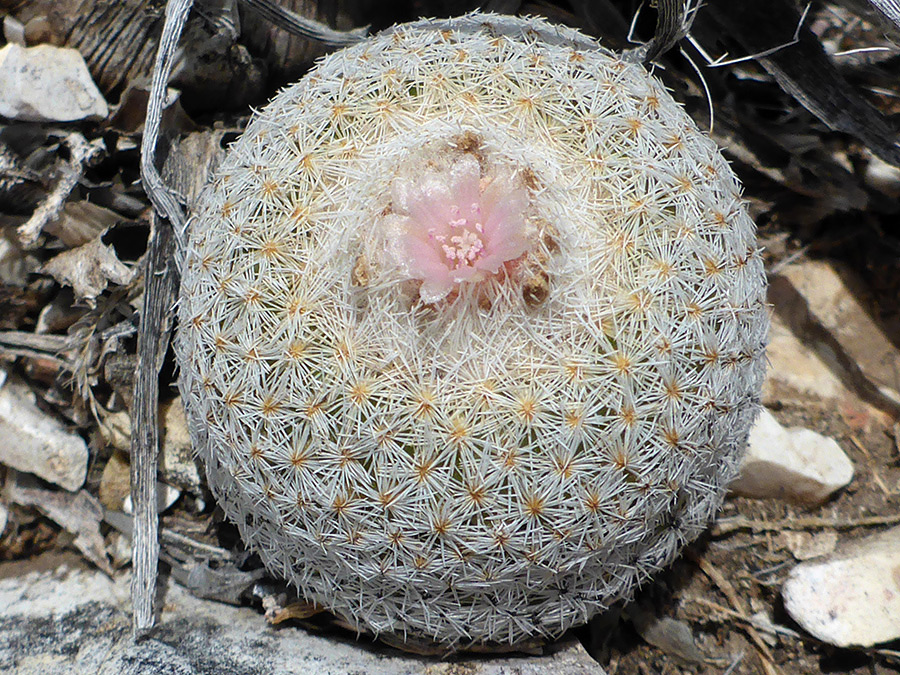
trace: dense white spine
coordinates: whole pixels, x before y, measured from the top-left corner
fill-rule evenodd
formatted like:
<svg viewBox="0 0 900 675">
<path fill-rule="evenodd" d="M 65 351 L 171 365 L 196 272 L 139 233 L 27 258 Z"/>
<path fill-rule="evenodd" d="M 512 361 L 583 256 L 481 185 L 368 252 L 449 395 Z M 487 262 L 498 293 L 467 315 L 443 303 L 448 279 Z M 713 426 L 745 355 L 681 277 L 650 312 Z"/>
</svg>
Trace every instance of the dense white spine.
<svg viewBox="0 0 900 675">
<path fill-rule="evenodd" d="M 669 562 L 713 517 L 739 461 L 759 401 L 767 327 L 764 269 L 735 177 L 715 147 L 651 76 L 574 32 L 539 21 L 475 14 L 460 19 L 404 25 L 330 56 L 258 113 L 224 162 L 193 221 L 183 275 L 177 348 L 194 441 L 223 509 L 270 568 L 360 629 L 429 638 L 452 647 L 559 634 L 632 592 L 636 584 Z M 419 264 L 402 238 L 416 233 L 416 213 L 445 207 L 463 187 L 438 185 L 476 166 L 488 210 L 509 192 L 505 248 L 485 238 L 484 253 L 503 249 L 511 258 L 463 279 L 427 286 L 437 263 Z M 481 223 L 466 223 L 465 255 L 481 254 Z"/>
</svg>

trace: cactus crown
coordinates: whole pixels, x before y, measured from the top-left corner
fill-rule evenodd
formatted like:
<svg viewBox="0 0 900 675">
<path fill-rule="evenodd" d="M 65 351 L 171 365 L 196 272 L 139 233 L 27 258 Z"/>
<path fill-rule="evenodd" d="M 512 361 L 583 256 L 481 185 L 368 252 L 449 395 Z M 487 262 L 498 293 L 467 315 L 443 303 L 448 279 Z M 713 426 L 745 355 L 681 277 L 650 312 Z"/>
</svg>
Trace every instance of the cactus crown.
<svg viewBox="0 0 900 675">
<path fill-rule="evenodd" d="M 576 32 L 538 20 L 475 14 L 457 19 L 402 25 L 330 56 L 261 111 L 230 151 L 192 223 L 180 302 L 177 347 L 194 442 L 223 509 L 270 568 L 360 629 L 429 638 L 450 647 L 557 635 L 616 601 L 670 560 L 711 519 L 738 464 L 761 386 L 767 325 L 762 264 L 735 177 L 717 150 L 654 79 Z"/>
</svg>

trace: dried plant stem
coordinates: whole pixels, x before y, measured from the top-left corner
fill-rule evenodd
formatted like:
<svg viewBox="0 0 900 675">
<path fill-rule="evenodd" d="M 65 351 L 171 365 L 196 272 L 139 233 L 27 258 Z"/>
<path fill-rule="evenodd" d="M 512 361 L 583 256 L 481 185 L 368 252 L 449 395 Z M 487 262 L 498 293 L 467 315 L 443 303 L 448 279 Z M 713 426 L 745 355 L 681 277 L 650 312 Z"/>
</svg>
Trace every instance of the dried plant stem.
<svg viewBox="0 0 900 675">
<path fill-rule="evenodd" d="M 178 42 L 193 0 L 173 0 L 166 5 L 166 17 L 154 68 L 141 151 L 141 174 L 145 189 L 156 210 L 163 218 L 152 217 L 153 229 L 145 274 L 145 290 L 138 341 L 138 367 L 135 381 L 132 447 L 131 482 L 134 517 L 132 597 L 134 637 L 138 638 L 155 624 L 154 605 L 159 548 L 155 485 L 158 459 L 158 374 L 167 348 L 171 322 L 170 308 L 174 302 L 176 271 L 173 265 L 175 246 L 171 224 L 180 234 L 185 222 L 184 214 L 172 193 L 163 182 L 155 166 L 155 153 L 161 121 L 165 90 L 174 62 Z"/>
<path fill-rule="evenodd" d="M 158 376 L 167 347 L 172 326 L 171 308 L 174 304 L 177 273 L 174 266 L 174 241 L 171 228 L 163 226 L 154 214 L 154 225 L 145 274 L 145 290 L 138 341 L 138 365 L 134 394 L 131 478 L 134 519 L 132 599 L 133 603 L 133 629 L 136 638 L 153 627 L 155 620 L 153 603 L 156 587 L 156 573 L 159 555 L 158 524 L 155 489 L 158 447 Z"/>
<path fill-rule="evenodd" d="M 230 552 L 223 548 L 202 542 L 168 528 L 162 527 L 159 531 L 159 538 L 165 548 L 184 552 L 196 559 L 201 559 L 205 561 L 229 562 L 233 559 Z M 105 508 L 103 518 L 105 522 L 116 530 L 130 539 L 133 538 L 133 523 L 130 517 L 120 512 Z"/>
<path fill-rule="evenodd" d="M 61 354 L 69 344 L 66 336 L 37 334 L 21 331 L 0 331 L 0 356 L 11 357 L 18 357 L 47 359 L 57 363 L 61 366 L 71 367 L 71 361 Z"/>
<path fill-rule="evenodd" d="M 748 529 L 756 533 L 768 531 L 794 530 L 823 528 L 846 529 L 858 527 L 868 527 L 894 524 L 900 522 L 900 514 L 892 514 L 885 516 L 875 516 L 864 518 L 846 520 L 842 519 L 818 517 L 795 517 L 774 521 L 756 521 L 741 516 L 720 520 L 713 527 L 710 533 L 714 536 L 722 536 L 740 530 Z"/>
<path fill-rule="evenodd" d="M 172 193 L 162 180 L 155 166 L 155 156 L 162 116 L 166 87 L 174 64 L 178 42 L 189 12 L 193 4 L 193 0 L 172 0 L 166 4 L 165 22 L 155 63 L 141 149 L 141 177 L 147 194 L 157 211 L 166 217 L 179 233 L 182 229 L 185 219 L 183 211 Z"/>
<path fill-rule="evenodd" d="M 773 625 L 769 626 L 762 624 L 751 616 L 702 597 L 689 596 L 685 598 L 686 601 L 700 605 L 752 626 L 760 631 L 774 635 L 785 636 L 800 639 L 804 638 L 809 639 L 797 632 L 782 626 Z"/>
<path fill-rule="evenodd" d="M 71 154 L 69 162 L 62 167 L 59 179 L 54 187 L 28 220 L 16 230 L 20 244 L 26 248 L 33 247 L 46 224 L 58 215 L 69 195 L 83 175 L 85 166 L 88 165 L 100 155 L 104 147 L 102 138 L 89 142 L 79 133 L 74 132 L 67 135 L 64 142 L 69 147 Z"/>
</svg>

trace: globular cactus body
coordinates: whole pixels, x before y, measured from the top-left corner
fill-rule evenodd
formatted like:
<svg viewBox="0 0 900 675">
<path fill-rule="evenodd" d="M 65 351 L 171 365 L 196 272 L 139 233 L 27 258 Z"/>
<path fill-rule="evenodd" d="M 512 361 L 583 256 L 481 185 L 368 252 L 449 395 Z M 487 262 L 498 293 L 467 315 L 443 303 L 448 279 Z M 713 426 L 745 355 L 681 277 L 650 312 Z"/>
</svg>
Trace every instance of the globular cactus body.
<svg viewBox="0 0 900 675">
<path fill-rule="evenodd" d="M 450 647 L 557 635 L 627 595 L 707 526 L 734 475 L 759 401 L 767 326 L 762 263 L 735 178 L 716 148 L 651 76 L 574 31 L 536 20 L 474 14 L 459 19 L 402 25 L 328 57 L 261 111 L 230 150 L 192 223 L 183 271 L 177 349 L 194 441 L 223 510 L 272 571 L 295 583 L 302 593 L 363 630 L 429 639 Z"/>
</svg>

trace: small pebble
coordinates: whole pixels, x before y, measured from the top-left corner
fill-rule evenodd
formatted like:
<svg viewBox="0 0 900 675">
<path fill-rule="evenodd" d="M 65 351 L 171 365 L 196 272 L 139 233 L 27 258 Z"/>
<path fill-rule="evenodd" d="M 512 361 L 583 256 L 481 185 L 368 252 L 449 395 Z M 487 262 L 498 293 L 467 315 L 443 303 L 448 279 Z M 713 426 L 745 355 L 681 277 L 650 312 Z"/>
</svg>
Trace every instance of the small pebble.
<svg viewBox="0 0 900 675">
<path fill-rule="evenodd" d="M 130 466 L 129 458 L 122 451 L 115 451 L 106 464 L 101 477 L 99 489 L 99 499 L 106 508 L 123 512 L 130 515 L 134 512 L 131 497 Z M 181 494 L 180 490 L 162 482 L 157 482 L 157 510 L 161 513 L 171 507 Z"/>
<path fill-rule="evenodd" d="M 119 569 L 132 562 L 133 550 L 132 543 L 130 538 L 118 532 L 114 531 L 108 535 L 107 542 L 107 549 L 114 568 Z"/>
<path fill-rule="evenodd" d="M 801 531 L 784 531 L 779 538 L 782 543 L 798 561 L 808 560 L 830 554 L 835 550 L 837 542 L 837 533 L 833 530 L 826 530 L 815 534 Z"/>
<path fill-rule="evenodd" d="M 163 426 L 161 442 L 161 472 L 166 481 L 183 489 L 199 493 L 202 482 L 200 467 L 195 456 L 181 398 L 179 397 L 171 401 L 161 404 L 160 411 Z"/>
<path fill-rule="evenodd" d="M 113 453 L 104 466 L 100 481 L 98 494 L 100 502 L 105 508 L 119 511 L 123 510 L 124 499 L 130 494 L 130 466 L 128 458 L 123 452 L 118 451 Z"/>
<path fill-rule="evenodd" d="M 177 501 L 181 494 L 178 489 L 163 483 L 157 482 L 157 509 L 158 513 L 163 513 Z M 129 494 L 124 499 L 122 508 L 125 514 L 133 515 L 133 507 L 131 495 Z"/>
<path fill-rule="evenodd" d="M 839 647 L 859 646 L 868 647 L 900 638 L 900 527 L 894 527 L 888 531 L 854 542 L 827 558 L 801 563 L 792 570 L 782 590 L 785 607 L 793 619 L 808 632 L 820 640 Z"/>
<path fill-rule="evenodd" d="M 808 429 L 783 427 L 768 410 L 763 409 L 750 432 L 748 447 L 738 479 L 732 483 L 731 490 L 738 495 L 761 499 L 774 498 L 806 506 L 820 504 L 852 480 L 854 472 L 853 465 L 836 441 Z"/>
</svg>

